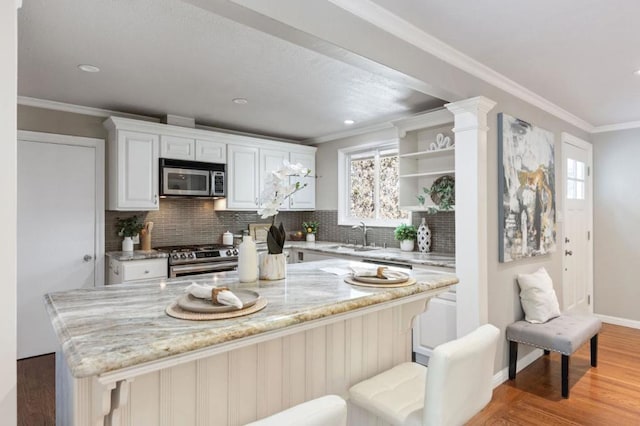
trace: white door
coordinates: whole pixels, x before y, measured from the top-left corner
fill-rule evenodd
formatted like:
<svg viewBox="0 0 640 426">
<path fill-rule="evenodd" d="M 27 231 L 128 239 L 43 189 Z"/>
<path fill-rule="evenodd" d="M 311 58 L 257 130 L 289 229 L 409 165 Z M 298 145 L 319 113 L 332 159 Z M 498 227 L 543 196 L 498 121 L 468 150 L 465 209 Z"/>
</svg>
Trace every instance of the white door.
<svg viewBox="0 0 640 426">
<path fill-rule="evenodd" d="M 227 208 L 236 209 L 257 210 L 259 202 L 259 182 L 258 178 L 259 174 L 259 149 L 254 147 L 235 145 L 229 145 L 227 151 L 228 155 L 227 170 Z"/>
<path fill-rule="evenodd" d="M 563 311 L 570 313 L 593 313 L 593 308 L 592 293 L 593 295 L 592 222 L 591 145 L 567 134 L 563 134 L 563 143 L 564 233 L 561 246 L 563 251 Z"/>
<path fill-rule="evenodd" d="M 57 351 L 58 343 L 45 308 L 44 295 L 51 292 L 93 287 L 104 282 L 104 142 L 100 140 L 23 132 L 18 134 L 18 247 L 17 329 L 18 359 Z"/>
<path fill-rule="evenodd" d="M 309 177 L 290 177 L 291 183 L 297 182 L 308 185 L 305 188 L 294 194 L 290 199 L 290 208 L 298 210 L 315 210 L 315 178 L 316 174 L 315 159 L 315 154 L 311 154 L 292 152 L 291 151 L 290 158 L 291 163 L 299 163 L 312 170 Z"/>
</svg>

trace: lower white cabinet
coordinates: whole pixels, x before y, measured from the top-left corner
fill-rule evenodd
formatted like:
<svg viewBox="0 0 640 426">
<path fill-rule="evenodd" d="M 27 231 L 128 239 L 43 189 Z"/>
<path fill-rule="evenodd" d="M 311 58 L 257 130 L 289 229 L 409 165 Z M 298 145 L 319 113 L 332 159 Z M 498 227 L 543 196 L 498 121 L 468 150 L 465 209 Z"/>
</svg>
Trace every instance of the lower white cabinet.
<svg viewBox="0 0 640 426">
<path fill-rule="evenodd" d="M 114 259 L 108 258 L 108 271 L 107 284 L 117 284 L 155 279 L 168 278 L 168 259 L 164 258 L 137 260 L 129 260 L 121 261 Z"/>
</svg>

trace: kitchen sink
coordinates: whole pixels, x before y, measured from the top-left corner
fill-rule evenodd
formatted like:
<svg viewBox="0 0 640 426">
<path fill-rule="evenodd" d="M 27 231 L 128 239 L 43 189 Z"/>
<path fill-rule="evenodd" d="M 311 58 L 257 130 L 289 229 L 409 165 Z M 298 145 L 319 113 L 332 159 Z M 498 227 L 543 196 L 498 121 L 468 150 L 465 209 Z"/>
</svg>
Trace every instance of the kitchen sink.
<svg viewBox="0 0 640 426">
<path fill-rule="evenodd" d="M 328 246 L 327 249 L 358 252 L 366 252 L 381 249 L 378 247 L 366 247 L 362 246 L 342 245 L 337 245 L 333 246 Z"/>
</svg>

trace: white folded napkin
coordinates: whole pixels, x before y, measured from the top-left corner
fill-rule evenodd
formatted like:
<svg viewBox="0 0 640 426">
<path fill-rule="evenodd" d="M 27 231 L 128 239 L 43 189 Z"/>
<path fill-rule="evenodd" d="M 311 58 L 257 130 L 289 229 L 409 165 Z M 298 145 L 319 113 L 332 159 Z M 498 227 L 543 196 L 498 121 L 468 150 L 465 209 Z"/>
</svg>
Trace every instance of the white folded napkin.
<svg viewBox="0 0 640 426">
<path fill-rule="evenodd" d="M 351 266 L 353 277 L 377 277 L 377 269 Z M 405 278 L 409 275 L 400 271 L 396 271 L 385 268 L 382 274 L 385 278 L 390 279 L 400 279 Z"/>
<path fill-rule="evenodd" d="M 212 291 L 216 286 L 201 285 L 194 282 L 184 290 L 197 298 L 212 300 Z M 217 302 L 224 305 L 236 307 L 238 309 L 242 309 L 243 305 L 242 301 L 234 294 L 228 290 L 223 290 L 217 294 Z"/>
</svg>

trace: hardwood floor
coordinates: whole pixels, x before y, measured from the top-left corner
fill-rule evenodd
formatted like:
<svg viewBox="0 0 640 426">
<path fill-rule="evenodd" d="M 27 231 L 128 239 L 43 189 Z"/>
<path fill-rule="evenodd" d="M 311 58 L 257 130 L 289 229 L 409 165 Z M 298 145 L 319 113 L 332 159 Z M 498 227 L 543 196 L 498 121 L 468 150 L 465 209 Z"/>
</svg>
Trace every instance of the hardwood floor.
<svg viewBox="0 0 640 426">
<path fill-rule="evenodd" d="M 570 372 L 570 399 L 561 398 L 560 369 L 560 354 L 553 354 L 540 358 L 518 374 L 515 381 L 507 381 L 494 390 L 492 402 L 468 423 L 472 425 L 622 425 L 640 425 L 640 330 L 605 324 L 599 338 L 598 368 L 590 368 L 589 345 L 585 345 L 571 357 Z M 52 354 L 18 361 L 18 426 L 55 425 L 55 358 Z"/>
<path fill-rule="evenodd" d="M 21 360 L 17 362 L 17 400 L 18 426 L 55 426 L 55 354 L 45 355 Z"/>
<path fill-rule="evenodd" d="M 589 344 L 585 345 L 570 358 L 570 399 L 562 399 L 560 377 L 561 355 L 556 353 L 541 357 L 524 370 L 518 373 L 514 381 L 507 381 L 495 389 L 492 401 L 487 407 L 470 421 L 471 425 L 640 425 L 640 330 L 604 324 L 598 341 L 598 367 L 590 368 Z"/>
</svg>

